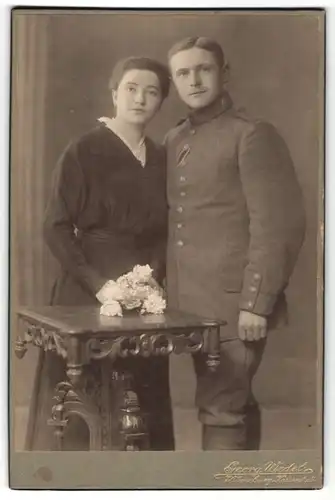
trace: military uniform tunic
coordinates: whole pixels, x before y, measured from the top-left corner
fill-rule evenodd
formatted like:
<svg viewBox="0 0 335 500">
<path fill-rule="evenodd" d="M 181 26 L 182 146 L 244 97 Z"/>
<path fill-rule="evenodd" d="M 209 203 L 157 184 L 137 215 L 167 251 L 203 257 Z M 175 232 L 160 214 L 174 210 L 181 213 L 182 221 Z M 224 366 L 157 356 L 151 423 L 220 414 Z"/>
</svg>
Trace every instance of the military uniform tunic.
<svg viewBox="0 0 335 500">
<path fill-rule="evenodd" d="M 221 333 L 221 363 L 217 374 L 208 374 L 201 354 L 194 357 L 197 380 L 196 403 L 199 409 L 199 418 L 203 425 L 203 449 L 234 449 L 257 448 L 259 444 L 259 411 L 254 412 L 257 418 L 249 427 L 250 408 L 257 408 L 251 389 L 251 382 L 262 358 L 265 341 L 243 342 L 238 338 L 238 320 L 240 311 L 245 310 L 268 318 L 268 327 L 273 328 L 286 320 L 285 292 L 304 238 L 305 224 L 302 196 L 288 148 L 274 127 L 268 123 L 254 120 L 236 111 L 228 94 L 224 93 L 216 101 L 206 108 L 192 112 L 189 117 L 168 133 L 165 140 L 167 151 L 167 187 L 169 211 L 167 262 L 167 292 L 169 305 L 188 312 L 228 321 Z"/>
<path fill-rule="evenodd" d="M 234 110 L 229 96 L 225 95 L 204 111 L 195 113 L 167 135 L 169 225 L 167 286 L 170 304 L 188 311 L 228 320 L 231 327 L 222 332 L 223 336 L 235 335 L 238 310 L 245 310 L 268 317 L 274 327 L 284 312 L 284 294 L 303 240 L 304 232 L 304 214 L 301 194 L 290 155 L 284 142 L 272 125 L 252 120 Z"/>
</svg>

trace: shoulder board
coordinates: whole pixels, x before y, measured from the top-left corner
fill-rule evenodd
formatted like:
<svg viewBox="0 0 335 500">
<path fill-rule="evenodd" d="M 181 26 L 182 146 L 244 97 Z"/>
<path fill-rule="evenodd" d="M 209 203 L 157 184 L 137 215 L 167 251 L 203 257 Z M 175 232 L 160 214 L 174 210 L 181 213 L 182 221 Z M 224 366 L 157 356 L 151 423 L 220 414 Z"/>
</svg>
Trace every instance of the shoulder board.
<svg viewBox="0 0 335 500">
<path fill-rule="evenodd" d="M 240 119 L 246 122 L 255 124 L 264 123 L 265 119 L 261 117 L 256 115 L 257 116 L 252 116 L 249 114 L 247 112 L 245 108 L 235 108 L 234 111 L 235 116 Z"/>
<path fill-rule="evenodd" d="M 252 117 L 249 115 L 244 107 L 241 107 L 237 108 L 233 108 L 233 111 L 236 116 L 237 117 L 245 121 L 249 121 L 247 122 L 253 121 Z"/>
</svg>

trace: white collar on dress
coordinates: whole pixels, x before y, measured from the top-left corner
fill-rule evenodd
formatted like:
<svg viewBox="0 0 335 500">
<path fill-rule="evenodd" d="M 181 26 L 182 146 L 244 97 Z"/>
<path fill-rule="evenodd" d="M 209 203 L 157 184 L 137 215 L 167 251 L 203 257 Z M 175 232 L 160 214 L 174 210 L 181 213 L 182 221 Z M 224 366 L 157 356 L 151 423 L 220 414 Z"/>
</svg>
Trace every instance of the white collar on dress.
<svg viewBox="0 0 335 500">
<path fill-rule="evenodd" d="M 120 138 L 138 160 L 141 163 L 142 167 L 145 167 L 146 159 L 146 152 L 145 137 L 143 136 L 140 141 L 137 147 L 135 148 L 132 147 L 121 133 L 120 133 L 115 124 L 115 120 L 113 118 L 105 117 L 100 117 L 97 121 L 105 123 L 106 126 Z"/>
</svg>

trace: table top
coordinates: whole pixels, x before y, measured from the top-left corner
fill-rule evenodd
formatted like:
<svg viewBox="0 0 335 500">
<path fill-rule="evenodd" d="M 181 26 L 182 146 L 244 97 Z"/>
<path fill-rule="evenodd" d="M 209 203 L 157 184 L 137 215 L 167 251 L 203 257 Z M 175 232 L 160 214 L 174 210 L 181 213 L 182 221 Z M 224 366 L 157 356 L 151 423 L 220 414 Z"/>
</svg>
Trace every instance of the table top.
<svg viewBox="0 0 335 500">
<path fill-rule="evenodd" d="M 51 328 L 57 331 L 57 333 L 67 335 L 77 335 L 95 333 L 143 333 L 153 331 L 164 331 L 168 330 L 172 332 L 185 329 L 202 330 L 208 326 L 224 325 L 225 321 L 217 321 L 209 318 L 205 318 L 175 310 L 166 310 L 164 314 L 156 315 L 141 315 L 137 312 L 130 311 L 125 313 L 124 317 L 111 317 L 100 315 L 100 306 L 34 306 L 21 308 L 16 312 L 20 318 L 29 322 L 36 323 L 47 328 Z"/>
</svg>

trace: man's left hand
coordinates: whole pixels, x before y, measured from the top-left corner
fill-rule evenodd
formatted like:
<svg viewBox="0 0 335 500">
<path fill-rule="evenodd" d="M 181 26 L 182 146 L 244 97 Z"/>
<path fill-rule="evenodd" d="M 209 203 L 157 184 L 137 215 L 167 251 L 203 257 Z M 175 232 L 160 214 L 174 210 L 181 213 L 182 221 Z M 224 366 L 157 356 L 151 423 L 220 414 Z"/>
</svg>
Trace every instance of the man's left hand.
<svg viewBox="0 0 335 500">
<path fill-rule="evenodd" d="M 239 338 L 243 341 L 258 341 L 266 337 L 267 333 L 267 318 L 263 316 L 260 316 L 250 312 L 246 311 L 240 311 L 239 318 L 238 326 L 238 330 Z"/>
</svg>

